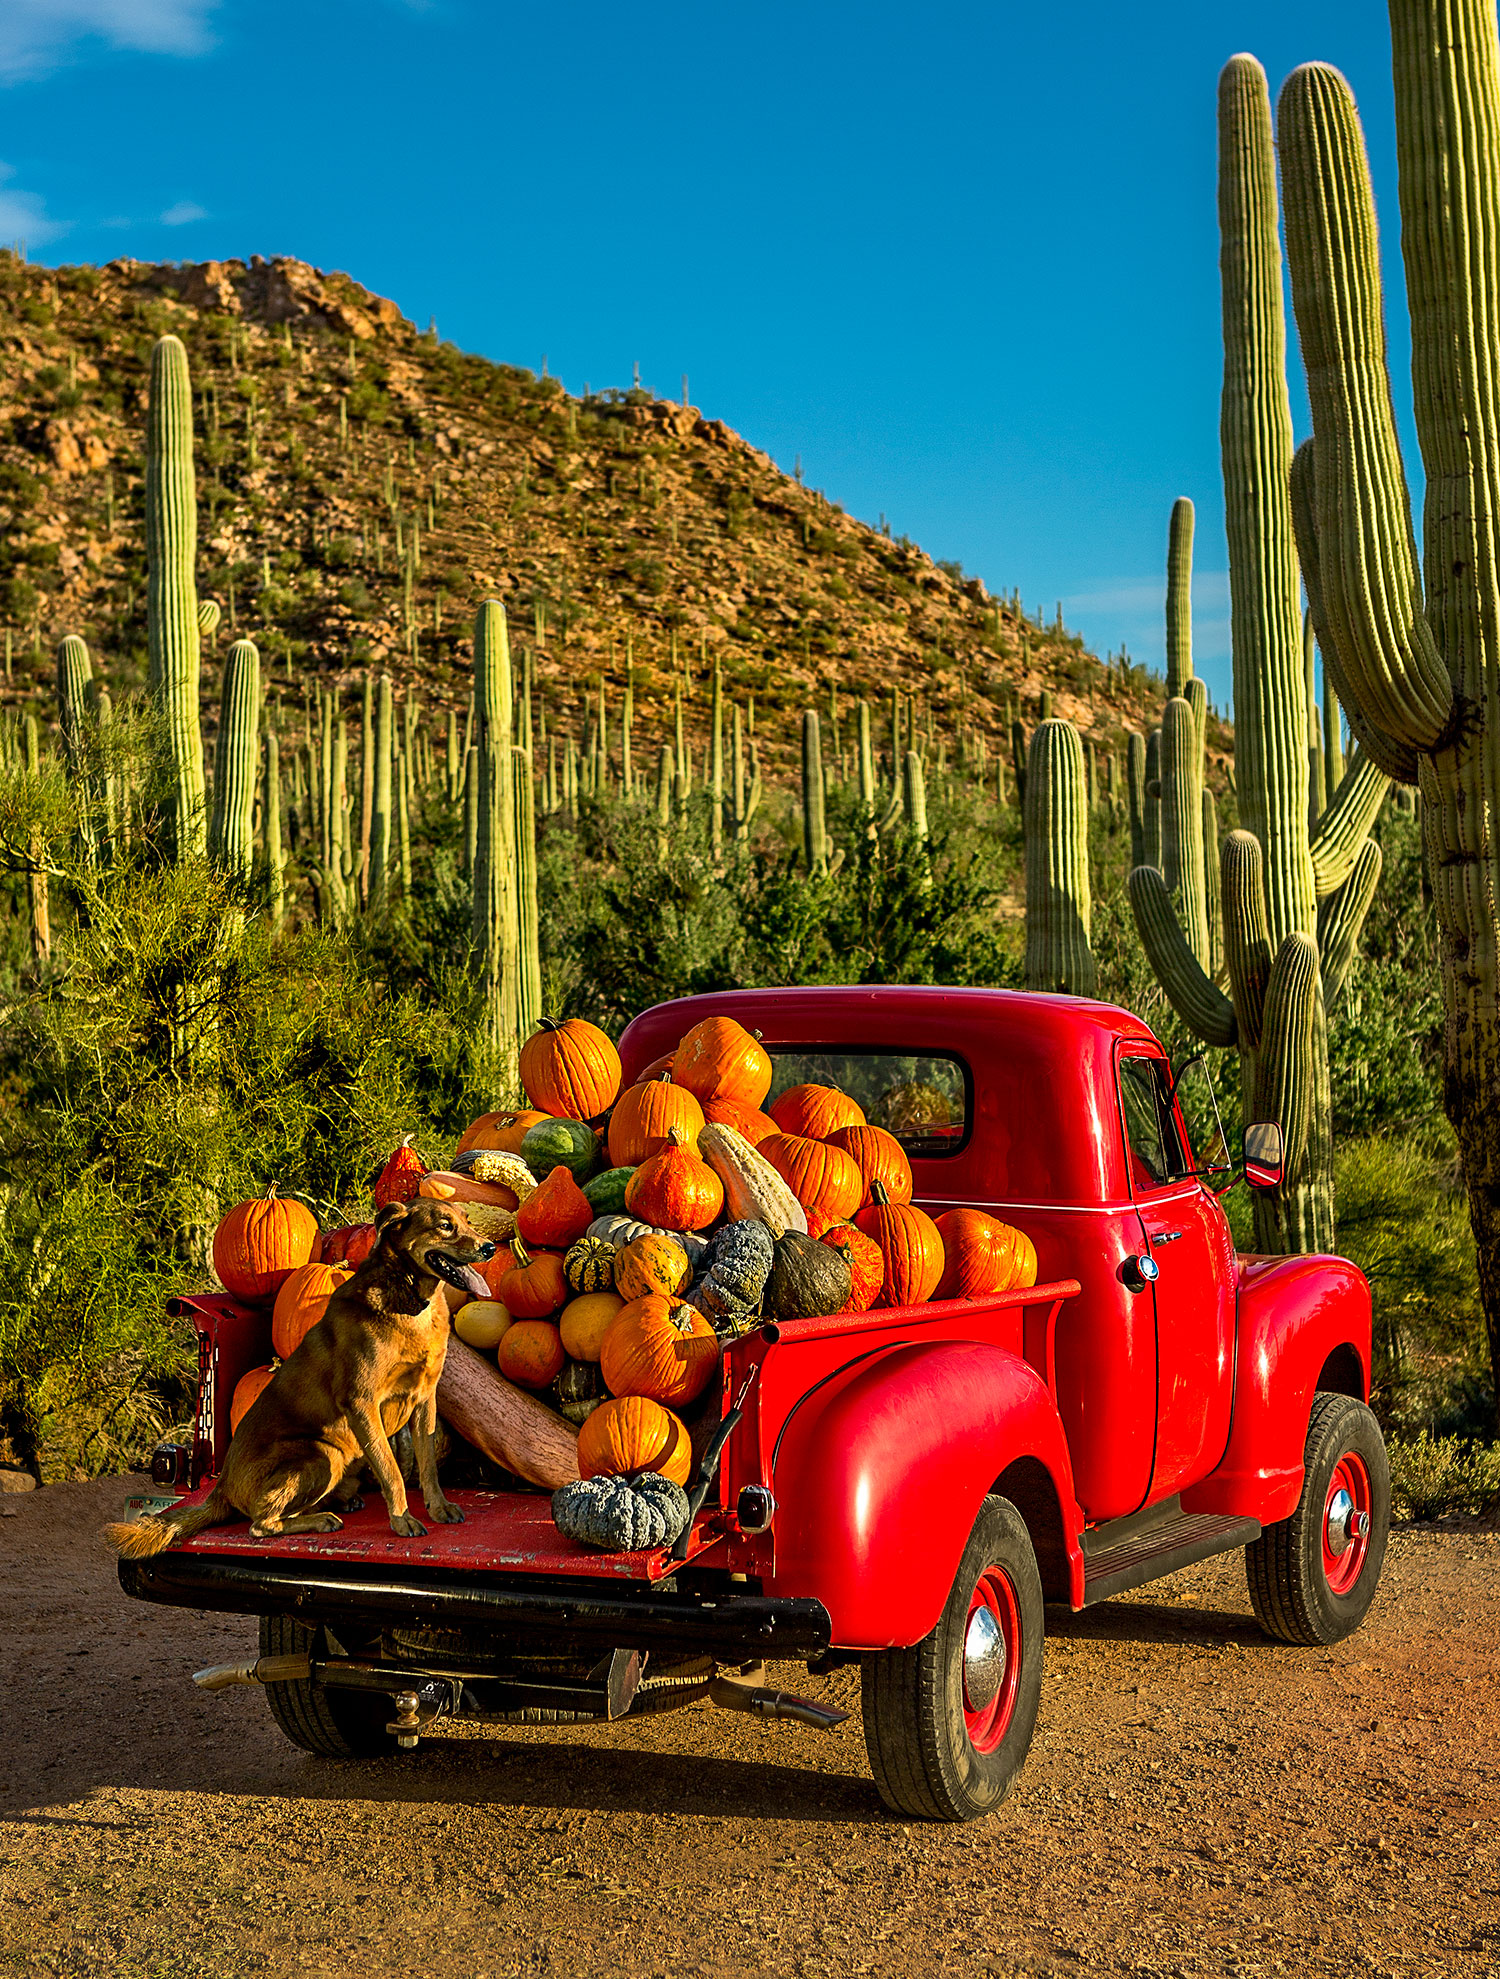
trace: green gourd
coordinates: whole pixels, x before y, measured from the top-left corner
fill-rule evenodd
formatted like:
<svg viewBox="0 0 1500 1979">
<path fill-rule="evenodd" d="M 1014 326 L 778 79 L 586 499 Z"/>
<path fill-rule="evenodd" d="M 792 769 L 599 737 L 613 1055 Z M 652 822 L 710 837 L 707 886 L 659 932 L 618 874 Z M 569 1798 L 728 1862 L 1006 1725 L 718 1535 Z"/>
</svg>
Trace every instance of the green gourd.
<svg viewBox="0 0 1500 1979">
<path fill-rule="evenodd" d="M 538 1122 L 523 1137 L 520 1153 L 539 1182 L 557 1166 L 566 1167 L 580 1185 L 597 1168 L 599 1157 L 598 1141 L 592 1129 L 580 1121 L 553 1118 Z"/>
</svg>

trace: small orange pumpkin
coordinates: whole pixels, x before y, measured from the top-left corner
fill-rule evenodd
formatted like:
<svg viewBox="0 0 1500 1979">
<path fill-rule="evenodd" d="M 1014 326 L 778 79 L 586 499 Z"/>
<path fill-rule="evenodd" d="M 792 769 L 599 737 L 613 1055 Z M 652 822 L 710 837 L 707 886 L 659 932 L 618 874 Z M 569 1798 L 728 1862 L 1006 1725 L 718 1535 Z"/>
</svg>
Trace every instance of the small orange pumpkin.
<svg viewBox="0 0 1500 1979">
<path fill-rule="evenodd" d="M 672 1081 L 692 1092 L 706 1108 L 710 1100 L 730 1100 L 758 1110 L 769 1090 L 773 1074 L 772 1061 L 755 1035 L 729 1016 L 711 1016 L 694 1025 L 682 1038 L 672 1059 Z"/>
<path fill-rule="evenodd" d="M 320 1252 L 320 1261 L 331 1264 L 344 1263 L 355 1269 L 368 1258 L 378 1240 L 378 1231 L 373 1223 L 349 1226 L 341 1226 L 323 1237 Z"/>
<path fill-rule="evenodd" d="M 228 1292 L 243 1299 L 260 1300 L 273 1297 L 293 1271 L 309 1262 L 319 1244 L 319 1225 L 310 1210 L 296 1200 L 277 1197 L 274 1183 L 265 1198 L 244 1202 L 232 1208 L 218 1224 L 213 1244 L 214 1269 Z"/>
<path fill-rule="evenodd" d="M 561 1370 L 566 1357 L 558 1327 L 547 1319 L 533 1318 L 519 1320 L 510 1325 L 499 1342 L 497 1353 L 497 1368 L 503 1376 L 523 1387 L 541 1389 L 549 1386 Z"/>
<path fill-rule="evenodd" d="M 455 1152 L 461 1153 L 474 1149 L 519 1154 L 525 1134 L 533 1126 L 550 1117 L 546 1112 L 528 1110 L 518 1111 L 507 1110 L 487 1113 L 477 1118 L 465 1131 Z"/>
<path fill-rule="evenodd" d="M 879 1243 L 850 1223 L 840 1223 L 831 1227 L 819 1241 L 841 1252 L 849 1263 L 851 1275 L 851 1292 L 849 1300 L 842 1310 L 851 1313 L 869 1311 L 876 1303 L 884 1286 L 885 1264 Z"/>
<path fill-rule="evenodd" d="M 943 1240 L 933 1219 L 913 1204 L 890 1204 L 882 1183 L 873 1184 L 871 1203 L 862 1208 L 853 1219 L 856 1227 L 879 1245 L 885 1262 L 885 1281 L 881 1304 L 890 1307 L 920 1304 L 929 1301 L 942 1277 L 945 1265 Z"/>
<path fill-rule="evenodd" d="M 633 1086 L 621 1095 L 612 1112 L 608 1132 L 608 1149 L 611 1166 L 635 1167 L 662 1150 L 673 1127 L 685 1129 L 690 1146 L 696 1149 L 698 1132 L 706 1122 L 699 1101 L 684 1088 L 677 1087 L 667 1076 L 642 1085 Z"/>
<path fill-rule="evenodd" d="M 230 1428 L 232 1436 L 253 1403 L 270 1383 L 276 1370 L 274 1363 L 253 1368 L 241 1377 L 234 1389 L 230 1406 Z"/>
<path fill-rule="evenodd" d="M 564 1250 L 587 1230 L 596 1213 L 567 1168 L 557 1164 L 522 1204 L 516 1218 L 516 1232 L 526 1243 Z"/>
<path fill-rule="evenodd" d="M 382 1208 L 394 1202 L 409 1202 L 417 1195 L 421 1181 L 428 1172 L 425 1164 L 412 1146 L 413 1135 L 406 1135 L 388 1158 L 374 1186 L 373 1195 L 377 1208 Z"/>
<path fill-rule="evenodd" d="M 889 1202 L 898 1204 L 910 1202 L 913 1191 L 913 1177 L 909 1160 L 899 1141 L 885 1129 L 869 1124 L 840 1128 L 827 1137 L 828 1144 L 849 1154 L 859 1168 L 864 1184 L 863 1202 L 870 1202 L 872 1182 L 879 1180 L 885 1188 Z"/>
<path fill-rule="evenodd" d="M 681 1126 L 669 1129 L 668 1146 L 636 1167 L 625 1186 L 624 1199 L 626 1212 L 658 1227 L 688 1231 L 707 1229 L 724 1207 L 724 1186 L 716 1172 L 698 1156 Z"/>
<path fill-rule="evenodd" d="M 673 1406 L 683 1406 L 700 1394 L 718 1365 L 720 1346 L 710 1321 L 692 1307 L 655 1295 L 633 1300 L 617 1313 L 605 1333 L 599 1363 L 605 1384 L 614 1395 L 644 1395 Z"/>
<path fill-rule="evenodd" d="M 312 1262 L 291 1273 L 277 1295 L 272 1314 L 272 1344 L 278 1358 L 285 1361 L 323 1317 L 333 1292 L 353 1276 L 352 1269 Z"/>
<path fill-rule="evenodd" d="M 814 1212 L 826 1222 L 846 1220 L 859 1208 L 864 1195 L 863 1179 L 852 1155 L 819 1140 L 782 1132 L 761 1144 L 757 1152 L 776 1170 L 811 1217 Z"/>
<path fill-rule="evenodd" d="M 777 1124 L 767 1113 L 732 1100 L 712 1099 L 704 1104 L 704 1112 L 709 1122 L 734 1128 L 753 1148 L 781 1131 Z"/>
<path fill-rule="evenodd" d="M 614 1267 L 616 1289 L 627 1302 L 651 1295 L 671 1297 L 685 1288 L 691 1277 L 691 1263 L 682 1245 L 666 1234 L 651 1231 L 633 1239 L 617 1254 Z"/>
<path fill-rule="evenodd" d="M 617 1292 L 599 1292 L 575 1296 L 563 1310 L 558 1323 L 564 1351 L 571 1359 L 598 1363 L 604 1336 L 611 1322 L 626 1302 Z"/>
<path fill-rule="evenodd" d="M 513 1240 L 507 1250 L 497 1252 L 494 1259 L 478 1268 L 492 1294 L 516 1318 L 543 1318 L 559 1310 L 570 1296 L 561 1256 L 549 1251 L 530 1252 L 521 1240 Z"/>
<path fill-rule="evenodd" d="M 1037 1256 L 1032 1240 L 1023 1232 L 976 1208 L 960 1207 L 947 1211 L 935 1221 L 945 1252 L 945 1270 L 933 1296 L 939 1299 L 977 1296 L 1036 1284 Z"/>
<path fill-rule="evenodd" d="M 783 1133 L 821 1140 L 841 1128 L 865 1124 L 865 1116 L 858 1103 L 835 1088 L 809 1083 L 789 1088 L 770 1104 L 767 1110 Z"/>
<path fill-rule="evenodd" d="M 692 1450 L 688 1432 L 676 1414 L 644 1395 L 606 1401 L 589 1415 L 579 1430 L 577 1452 L 579 1475 L 584 1478 L 601 1475 L 625 1475 L 654 1470 L 685 1487 L 691 1472 Z"/>
<path fill-rule="evenodd" d="M 620 1089 L 622 1070 L 619 1054 L 610 1038 L 598 1027 L 580 1018 L 561 1020 L 541 1018 L 536 1034 L 522 1045 L 518 1056 L 521 1081 L 532 1104 L 551 1116 L 588 1121 L 603 1113 L 614 1101 Z"/>
</svg>

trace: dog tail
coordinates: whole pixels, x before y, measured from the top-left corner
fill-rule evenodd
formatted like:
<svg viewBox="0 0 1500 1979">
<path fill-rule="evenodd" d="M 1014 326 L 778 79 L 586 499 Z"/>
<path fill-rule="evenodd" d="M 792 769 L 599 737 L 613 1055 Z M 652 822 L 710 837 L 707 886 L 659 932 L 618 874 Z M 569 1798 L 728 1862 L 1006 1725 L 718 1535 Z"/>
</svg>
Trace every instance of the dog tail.
<svg viewBox="0 0 1500 1979">
<path fill-rule="evenodd" d="M 186 1507 L 173 1507 L 162 1513 L 150 1515 L 133 1522 L 115 1522 L 103 1527 L 103 1538 L 124 1559 L 139 1559 L 151 1557 L 211 1526 L 229 1522 L 240 1515 L 217 1486 L 202 1504 Z"/>
</svg>

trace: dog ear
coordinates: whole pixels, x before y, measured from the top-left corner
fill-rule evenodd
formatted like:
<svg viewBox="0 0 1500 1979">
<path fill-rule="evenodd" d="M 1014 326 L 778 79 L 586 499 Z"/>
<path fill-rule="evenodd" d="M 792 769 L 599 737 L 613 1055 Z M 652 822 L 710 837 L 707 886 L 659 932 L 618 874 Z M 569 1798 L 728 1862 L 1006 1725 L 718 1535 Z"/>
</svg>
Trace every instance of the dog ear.
<svg viewBox="0 0 1500 1979">
<path fill-rule="evenodd" d="M 379 1211 L 375 1219 L 375 1229 L 382 1234 L 396 1224 L 406 1219 L 411 1212 L 411 1207 L 407 1202 L 396 1201 L 387 1204 Z"/>
</svg>

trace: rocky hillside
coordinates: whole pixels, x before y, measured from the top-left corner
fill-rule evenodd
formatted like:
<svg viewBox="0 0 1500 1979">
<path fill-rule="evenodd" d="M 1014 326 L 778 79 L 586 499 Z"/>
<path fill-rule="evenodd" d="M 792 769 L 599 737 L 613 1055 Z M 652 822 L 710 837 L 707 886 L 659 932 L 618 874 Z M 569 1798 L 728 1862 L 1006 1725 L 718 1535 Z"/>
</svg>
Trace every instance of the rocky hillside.
<svg viewBox="0 0 1500 1979">
<path fill-rule="evenodd" d="M 283 694 L 388 666 L 439 710 L 467 702 L 473 605 L 485 593 L 506 600 L 514 643 L 533 646 L 544 705 L 554 727 L 579 726 L 583 695 L 603 682 L 617 694 L 633 662 L 638 724 L 665 731 L 680 682 L 692 732 L 703 732 L 706 669 L 719 657 L 731 695 L 753 699 L 762 750 L 789 768 L 799 710 L 868 696 L 886 706 L 895 689 L 913 697 L 918 725 L 952 733 L 972 723 L 998 746 L 1014 714 L 1034 721 L 1041 689 L 1105 746 L 1159 702 L 1159 683 L 1125 661 L 1103 665 L 1060 627 L 1029 623 L 1016 601 L 853 519 L 716 420 L 636 388 L 570 398 L 554 380 L 463 353 L 407 322 L 393 303 L 295 260 L 42 269 L 0 253 L 0 623 L 12 653 L 5 688 L 12 703 L 49 686 L 56 639 L 81 630 L 117 695 L 145 677 L 144 554 L 141 507 L 144 394 L 151 341 L 170 329 L 188 346 L 198 407 L 201 591 L 223 605 L 218 651 L 234 629 L 258 639 Z"/>
</svg>

